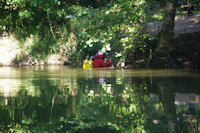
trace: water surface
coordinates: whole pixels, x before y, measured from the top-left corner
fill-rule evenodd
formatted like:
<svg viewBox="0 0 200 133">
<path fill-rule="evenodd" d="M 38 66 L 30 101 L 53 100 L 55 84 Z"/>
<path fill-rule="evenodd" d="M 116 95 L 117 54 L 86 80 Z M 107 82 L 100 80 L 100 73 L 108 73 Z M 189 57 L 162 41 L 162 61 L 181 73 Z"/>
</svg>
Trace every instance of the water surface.
<svg viewBox="0 0 200 133">
<path fill-rule="evenodd" d="M 194 133 L 199 131 L 200 121 L 200 89 L 199 85 L 200 81 L 200 75 L 199 71 L 193 70 L 172 70 L 168 69 L 162 70 L 143 70 L 91 69 L 86 69 L 63 66 L 37 66 L 35 67 L 0 67 L 0 132 L 50 132 L 54 133 L 61 132 L 85 133 L 105 132 L 109 133 L 116 132 L 137 132 L 156 133 L 165 132 Z"/>
</svg>

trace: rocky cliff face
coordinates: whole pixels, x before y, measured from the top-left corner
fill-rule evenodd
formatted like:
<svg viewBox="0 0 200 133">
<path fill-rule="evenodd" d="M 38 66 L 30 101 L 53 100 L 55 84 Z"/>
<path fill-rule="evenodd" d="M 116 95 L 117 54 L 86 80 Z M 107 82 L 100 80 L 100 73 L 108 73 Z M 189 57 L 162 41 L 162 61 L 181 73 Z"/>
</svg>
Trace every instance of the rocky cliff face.
<svg viewBox="0 0 200 133">
<path fill-rule="evenodd" d="M 156 61 L 153 63 L 154 65 L 159 67 L 159 64 L 168 64 L 167 67 L 176 67 L 180 68 L 181 67 L 185 67 L 200 68 L 200 14 L 196 14 L 193 16 L 176 16 L 175 19 L 175 25 L 174 29 L 175 37 L 175 44 L 173 45 L 173 49 L 170 56 L 171 61 L 170 62 L 167 58 L 166 61 L 167 62 L 161 63 Z M 156 22 L 148 23 L 147 28 L 150 36 L 157 36 L 159 33 L 162 27 L 162 21 L 158 22 Z M 151 42 L 150 43 L 152 47 L 155 47 L 157 45 L 157 41 L 155 40 Z"/>
<path fill-rule="evenodd" d="M 200 32 L 200 14 L 196 14 L 193 16 L 176 16 L 175 19 L 175 25 L 174 29 L 175 37 L 176 37 L 183 34 L 188 34 L 198 32 Z M 148 32 L 150 35 L 150 36 L 154 36 L 158 34 L 160 31 L 162 27 L 162 21 L 157 21 L 159 22 L 152 22 L 147 24 L 147 28 Z"/>
</svg>

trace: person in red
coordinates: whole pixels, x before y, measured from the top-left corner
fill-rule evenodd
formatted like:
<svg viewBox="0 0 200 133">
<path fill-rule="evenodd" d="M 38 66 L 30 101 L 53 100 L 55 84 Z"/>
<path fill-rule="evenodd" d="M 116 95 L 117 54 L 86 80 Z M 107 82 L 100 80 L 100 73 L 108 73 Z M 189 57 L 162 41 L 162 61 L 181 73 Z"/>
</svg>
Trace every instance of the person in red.
<svg viewBox="0 0 200 133">
<path fill-rule="evenodd" d="M 111 66 L 110 57 L 105 58 L 108 60 L 106 61 L 104 61 L 104 55 L 100 54 L 99 54 L 97 55 L 96 55 L 95 59 L 94 57 L 93 66 L 94 68 L 105 67 L 110 67 Z"/>
<path fill-rule="evenodd" d="M 194 7 L 187 7 L 187 12 L 188 16 L 193 16 L 192 8 Z"/>
</svg>

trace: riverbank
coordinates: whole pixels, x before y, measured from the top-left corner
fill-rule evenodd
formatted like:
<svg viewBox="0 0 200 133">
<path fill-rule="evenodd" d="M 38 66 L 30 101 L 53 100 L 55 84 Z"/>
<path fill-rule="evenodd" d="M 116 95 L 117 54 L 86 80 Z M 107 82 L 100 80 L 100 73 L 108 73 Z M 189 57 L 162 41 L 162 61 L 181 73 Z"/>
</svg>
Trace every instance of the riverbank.
<svg viewBox="0 0 200 133">
<path fill-rule="evenodd" d="M 47 58 L 43 59 L 35 59 L 30 55 L 29 51 L 22 50 L 24 49 L 19 47 L 19 41 L 11 35 L 4 34 L 1 38 L 0 36 L 0 66 L 20 66 L 37 65 L 42 65 L 46 64 L 51 65 L 62 65 L 66 63 L 67 63 L 65 58 L 65 54 L 61 54 L 63 53 L 49 55 Z"/>
<path fill-rule="evenodd" d="M 48 55 L 47 57 L 40 58 L 39 59 L 40 55 L 36 55 L 35 57 L 31 56 L 31 52 L 27 50 L 22 47 L 20 47 L 20 43 L 14 36 L 6 34 L 1 35 L 0 40 L 0 66 L 17 66 L 40 65 L 57 65 L 72 64 L 69 62 L 74 62 L 70 59 L 67 59 L 67 55 L 72 48 L 73 50 L 73 42 L 70 42 L 64 47 L 69 46 L 69 48 L 65 48 L 61 46 L 60 47 L 60 52 L 55 54 Z M 195 15 L 190 17 L 186 16 L 176 16 L 175 21 L 175 26 L 174 33 L 175 31 L 176 42 L 174 46 L 175 57 L 174 58 L 175 62 L 171 62 L 172 66 L 184 67 L 185 66 L 193 67 L 193 63 L 198 64 L 200 55 L 198 49 L 200 49 L 199 45 L 196 43 L 200 42 L 199 33 L 200 35 L 200 14 L 193 14 Z M 150 36 L 156 36 L 159 32 L 161 28 L 162 24 L 161 22 L 153 22 L 148 24 L 148 31 Z M 136 67 L 140 67 L 145 65 L 146 67 L 145 59 L 141 60 L 137 61 L 135 61 L 135 65 L 131 65 L 129 66 Z M 113 65 L 117 67 L 119 62 L 117 61 L 113 63 L 115 64 Z M 152 42 L 152 46 L 156 44 L 156 42 Z M 143 65 L 139 65 L 142 64 L 143 62 Z M 72 40 L 74 40 L 73 37 Z"/>
<path fill-rule="evenodd" d="M 6 36 L 8 35 L 1 37 L 0 40 L 0 65 L 3 66 L 14 65 L 13 62 L 21 52 L 21 51 L 18 45 L 18 41 L 12 36 Z"/>
<path fill-rule="evenodd" d="M 53 54 L 44 59 L 36 59 L 30 55 L 29 51 L 24 51 L 23 49 L 19 47 L 19 42 L 12 36 L 5 36 L 0 38 L 0 66 L 21 66 L 42 65 L 71 65 L 70 60 L 67 60 L 66 53 L 67 55 L 66 51 L 61 50 L 61 52 L 57 54 Z M 170 67 L 177 67 L 175 68 L 186 67 L 192 67 L 195 65 L 199 66 L 199 46 L 196 42 L 200 42 L 200 37 L 199 39 L 200 32 L 196 32 L 194 33 L 182 34 L 176 37 L 176 43 L 174 46 L 173 60 L 174 58 L 175 62 L 170 63 L 173 65 Z M 134 65 L 125 64 L 128 65 L 125 67 L 130 68 L 135 68 L 143 66 L 147 63 L 145 63 L 146 58 L 141 61 L 136 61 Z M 121 67 L 119 65 L 120 62 L 117 63 L 113 62 L 114 63 L 113 65 L 117 67 Z M 155 44 L 158 42 L 151 42 Z"/>
</svg>

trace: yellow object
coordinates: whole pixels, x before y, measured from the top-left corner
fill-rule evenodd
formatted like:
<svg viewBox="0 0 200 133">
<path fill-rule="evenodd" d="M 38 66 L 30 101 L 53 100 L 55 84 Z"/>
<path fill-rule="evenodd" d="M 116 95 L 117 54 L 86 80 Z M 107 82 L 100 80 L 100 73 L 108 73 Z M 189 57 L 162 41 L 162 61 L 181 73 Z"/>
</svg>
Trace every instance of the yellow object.
<svg viewBox="0 0 200 133">
<path fill-rule="evenodd" d="M 83 68 L 88 68 L 88 62 L 89 62 L 87 58 L 86 58 L 83 63 Z"/>
<path fill-rule="evenodd" d="M 91 59 L 89 60 L 86 58 L 83 63 L 83 68 L 93 68 L 93 60 Z"/>
<path fill-rule="evenodd" d="M 93 60 L 91 58 L 88 62 L 87 68 L 93 68 Z"/>
</svg>

